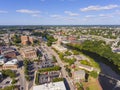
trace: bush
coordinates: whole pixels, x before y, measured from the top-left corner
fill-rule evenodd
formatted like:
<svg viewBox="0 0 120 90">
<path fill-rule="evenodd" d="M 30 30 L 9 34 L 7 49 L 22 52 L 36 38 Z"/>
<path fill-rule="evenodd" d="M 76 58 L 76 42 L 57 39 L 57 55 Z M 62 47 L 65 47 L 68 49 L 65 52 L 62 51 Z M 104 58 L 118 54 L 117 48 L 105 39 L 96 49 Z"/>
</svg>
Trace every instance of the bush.
<svg viewBox="0 0 120 90">
<path fill-rule="evenodd" d="M 12 84 L 14 84 L 18 82 L 16 81 L 18 80 L 14 79 L 12 80 Z"/>
<path fill-rule="evenodd" d="M 91 71 L 90 74 L 90 76 L 94 77 L 92 78 L 97 78 L 98 76 L 97 72 L 93 71 Z"/>
<path fill-rule="evenodd" d="M 27 81 L 30 81 L 31 79 L 29 75 L 26 75 L 25 77 Z"/>
<path fill-rule="evenodd" d="M 55 67 L 43 68 L 38 71 L 40 72 L 44 72 L 53 71 L 57 71 L 61 69 L 61 67 L 57 66 L 53 66 Z"/>
<path fill-rule="evenodd" d="M 55 56 L 51 56 L 53 57 L 53 62 L 57 62 L 56 57 Z"/>
<path fill-rule="evenodd" d="M 63 81 L 65 79 L 61 78 L 55 78 L 51 81 L 56 82 Z"/>
<path fill-rule="evenodd" d="M 86 60 L 83 60 L 79 62 L 82 63 L 80 64 L 91 66 L 90 64 L 91 63 Z"/>
<path fill-rule="evenodd" d="M 1 89 L 0 90 L 14 90 L 15 86 L 6 86 L 5 88 Z"/>
<path fill-rule="evenodd" d="M 39 73 L 36 73 L 35 84 L 38 85 L 39 85 Z"/>
<path fill-rule="evenodd" d="M 3 70 L 2 72 L 5 77 L 9 76 L 11 78 L 15 78 L 16 77 L 16 73 L 14 71 L 7 69 L 9 70 Z"/>
</svg>

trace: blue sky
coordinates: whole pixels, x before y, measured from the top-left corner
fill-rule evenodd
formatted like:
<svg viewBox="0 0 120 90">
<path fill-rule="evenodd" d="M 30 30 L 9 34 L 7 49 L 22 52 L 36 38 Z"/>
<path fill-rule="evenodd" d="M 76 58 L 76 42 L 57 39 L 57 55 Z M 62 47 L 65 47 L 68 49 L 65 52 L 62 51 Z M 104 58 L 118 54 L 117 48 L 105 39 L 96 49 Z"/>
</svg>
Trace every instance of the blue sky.
<svg viewBox="0 0 120 90">
<path fill-rule="evenodd" d="M 81 25 L 102 24 L 120 24 L 120 0 L 0 0 L 0 25 L 77 25 Z"/>
</svg>

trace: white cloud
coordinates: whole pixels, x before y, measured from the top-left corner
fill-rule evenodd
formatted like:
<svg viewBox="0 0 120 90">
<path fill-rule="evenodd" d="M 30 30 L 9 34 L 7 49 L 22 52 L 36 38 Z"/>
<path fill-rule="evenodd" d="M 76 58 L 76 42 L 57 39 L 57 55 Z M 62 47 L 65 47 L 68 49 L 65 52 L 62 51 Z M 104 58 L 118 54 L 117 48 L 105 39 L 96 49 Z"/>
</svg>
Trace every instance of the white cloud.
<svg viewBox="0 0 120 90">
<path fill-rule="evenodd" d="M 64 20 L 71 21 L 75 21 L 77 19 L 75 18 L 69 17 L 65 17 Z"/>
<path fill-rule="evenodd" d="M 97 5 L 95 6 L 89 6 L 85 8 L 81 8 L 80 10 L 84 12 L 87 11 L 95 11 L 104 10 L 108 10 L 120 7 L 117 5 L 113 5 L 101 6 Z"/>
<path fill-rule="evenodd" d="M 33 10 L 23 9 L 19 9 L 21 10 L 16 10 L 16 12 L 28 14 L 39 14 L 41 12 L 37 10 Z"/>
<path fill-rule="evenodd" d="M 69 15 L 70 16 L 79 16 L 79 14 L 78 13 L 74 13 L 70 11 L 64 11 L 64 13 Z"/>
<path fill-rule="evenodd" d="M 32 14 L 33 17 L 42 17 L 38 14 Z"/>
<path fill-rule="evenodd" d="M 84 17 L 88 18 L 92 18 L 97 16 L 95 15 L 88 15 Z"/>
<path fill-rule="evenodd" d="M 0 10 L 0 14 L 7 13 L 9 12 L 7 11 Z"/>
<path fill-rule="evenodd" d="M 54 15 L 50 15 L 50 17 L 55 18 L 61 18 L 63 16 L 55 14 Z"/>
</svg>

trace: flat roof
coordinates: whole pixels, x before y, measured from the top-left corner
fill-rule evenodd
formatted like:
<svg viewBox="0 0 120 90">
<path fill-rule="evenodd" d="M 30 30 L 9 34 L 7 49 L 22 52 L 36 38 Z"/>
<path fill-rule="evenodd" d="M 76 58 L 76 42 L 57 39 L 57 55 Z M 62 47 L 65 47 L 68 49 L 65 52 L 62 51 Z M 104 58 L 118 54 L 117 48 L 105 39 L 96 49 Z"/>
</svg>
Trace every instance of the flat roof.
<svg viewBox="0 0 120 90">
<path fill-rule="evenodd" d="M 22 50 L 22 51 L 26 53 L 31 51 L 35 51 L 34 47 L 25 47 L 20 49 Z"/>
<path fill-rule="evenodd" d="M 50 83 L 36 86 L 33 86 L 33 90 L 66 90 L 66 89 L 65 85 L 63 81 L 59 81 L 61 82 Z"/>
</svg>

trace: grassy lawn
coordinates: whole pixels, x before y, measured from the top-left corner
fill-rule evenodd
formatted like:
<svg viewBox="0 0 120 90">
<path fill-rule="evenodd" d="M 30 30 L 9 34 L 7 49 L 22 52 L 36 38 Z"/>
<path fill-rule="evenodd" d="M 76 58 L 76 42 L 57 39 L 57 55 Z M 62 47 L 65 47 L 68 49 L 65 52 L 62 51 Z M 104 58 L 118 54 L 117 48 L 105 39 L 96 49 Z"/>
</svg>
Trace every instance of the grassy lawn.
<svg viewBox="0 0 120 90">
<path fill-rule="evenodd" d="M 95 84 L 89 86 L 89 90 L 100 90 L 98 86 Z"/>
<path fill-rule="evenodd" d="M 96 62 L 95 61 L 95 60 L 86 55 L 81 52 L 81 54 L 87 57 L 90 61 L 90 65 L 96 68 L 100 69 L 100 67 L 98 63 Z"/>
<path fill-rule="evenodd" d="M 91 77 L 90 77 L 88 82 L 85 82 L 83 86 L 85 87 L 83 88 L 89 88 L 89 90 L 101 90 L 101 88 L 97 80 L 98 79 L 95 79 Z"/>
</svg>

